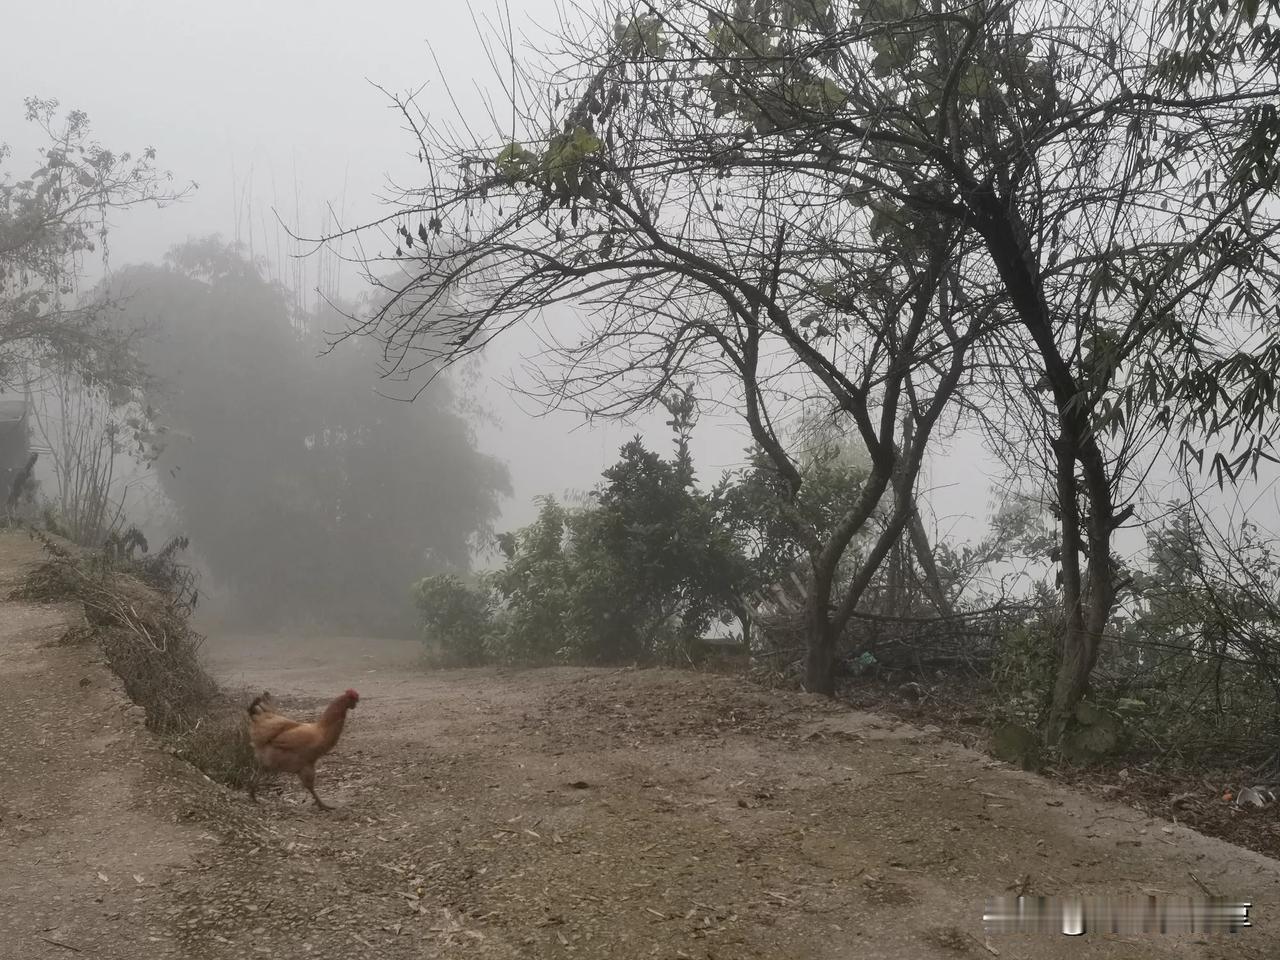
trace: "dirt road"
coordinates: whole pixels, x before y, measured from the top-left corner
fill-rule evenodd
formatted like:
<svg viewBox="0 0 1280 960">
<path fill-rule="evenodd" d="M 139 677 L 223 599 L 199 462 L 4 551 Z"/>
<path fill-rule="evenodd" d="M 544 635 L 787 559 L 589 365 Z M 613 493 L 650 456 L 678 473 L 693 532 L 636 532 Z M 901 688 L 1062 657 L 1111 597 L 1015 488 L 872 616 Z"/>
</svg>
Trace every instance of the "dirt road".
<svg viewBox="0 0 1280 960">
<path fill-rule="evenodd" d="M 769 958 L 1257 958 L 1280 956 L 1280 863 L 1010 771 L 927 733 L 800 695 L 768 692 L 729 679 L 679 672 L 581 670 L 422 672 L 413 645 L 368 641 L 214 637 L 209 662 L 229 687 L 272 690 L 285 707 L 306 713 L 349 685 L 363 695 L 337 753 L 322 767 L 317 789 L 338 810 L 316 812 L 296 784 L 284 782 L 258 806 L 207 782 L 135 739 L 120 709 L 109 716 L 77 703 L 79 664 L 65 650 L 37 647 L 40 630 L 21 618 L 0 630 L 0 677 L 23 705 L 0 700 L 0 770 L 5 778 L 0 933 L 16 957 L 73 956 L 37 935 L 98 956 L 284 957 Z M 1232 937 L 983 937 L 983 899 L 1018 885 L 1032 894 L 1196 894 L 1197 883 L 1253 901 L 1256 927 Z M 40 834 L 21 830 L 28 805 L 39 806 Z M 9 604 L 5 621 L 34 612 Z"/>
<path fill-rule="evenodd" d="M 206 830 L 179 822 L 187 793 L 203 793 L 187 766 L 160 751 L 142 724 L 141 711 L 127 703 L 116 679 L 88 646 L 53 646 L 68 629 L 84 622 L 83 611 L 74 605 L 39 606 L 0 599 L 0 830 L 0 956 L 6 960 L 66 960 L 77 955 L 132 958 L 182 956 L 171 935 L 167 878 L 190 870 L 218 841 Z M 39 547 L 25 538 L 0 533 L 0 598 L 8 597 L 24 564 L 40 558 Z"/>
</svg>

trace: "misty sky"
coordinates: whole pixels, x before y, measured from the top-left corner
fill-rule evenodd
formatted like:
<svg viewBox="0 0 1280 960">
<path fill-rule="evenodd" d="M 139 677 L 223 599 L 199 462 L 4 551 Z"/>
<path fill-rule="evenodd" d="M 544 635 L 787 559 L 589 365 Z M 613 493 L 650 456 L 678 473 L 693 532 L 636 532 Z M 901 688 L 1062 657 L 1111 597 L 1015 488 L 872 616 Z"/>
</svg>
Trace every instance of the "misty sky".
<svg viewBox="0 0 1280 960">
<path fill-rule="evenodd" d="M 461 106 L 485 129 L 477 86 L 493 88 L 492 75 L 471 14 L 463 4 L 395 0 L 362 6 L 325 0 L 272 0 L 268 3 L 227 0 L 218 4 L 125 0 L 102 3 L 50 0 L 13 6 L 6 12 L 6 53 L 0 60 L 0 140 L 14 147 L 8 167 L 21 171 L 39 140 L 22 120 L 24 96 L 53 97 L 90 115 L 98 139 L 115 150 L 156 146 L 161 166 L 200 187 L 187 202 L 160 211 L 136 210 L 117 216 L 110 247 L 110 264 L 157 260 L 175 243 L 214 232 L 254 243 L 258 253 L 275 232 L 271 209 L 274 204 L 289 225 L 304 233 L 319 230 L 324 204 L 332 204 L 349 224 L 377 214 L 388 172 L 410 181 L 419 169 L 388 100 L 372 83 L 399 92 L 427 85 L 420 100 L 434 116 L 452 113 L 438 76 L 436 58 Z M 480 428 L 480 445 L 510 462 L 516 495 L 504 505 L 503 526 L 525 523 L 535 511 L 529 500 L 538 493 L 590 488 L 626 438 L 642 428 L 651 446 L 667 454 L 671 446 L 660 416 L 639 424 L 584 427 L 580 416 L 531 417 L 496 383 L 485 398 L 501 419 L 501 426 Z M 990 507 L 987 484 L 978 478 L 977 444 L 965 441 L 951 457 L 937 457 L 922 479 L 943 529 L 971 535 Z M 700 475 L 708 481 L 739 460 L 747 439 L 739 424 L 704 420 L 694 440 Z M 539 40 L 557 22 L 555 0 L 519 0 L 511 5 L 516 23 Z M 506 341 L 484 364 L 488 375 L 501 378 L 535 342 L 527 336 Z M 553 324 L 573 324 L 569 313 L 547 318 Z M 477 16 L 494 8 L 485 0 L 477 0 Z M 348 282 L 343 295 L 359 292 Z"/>
</svg>

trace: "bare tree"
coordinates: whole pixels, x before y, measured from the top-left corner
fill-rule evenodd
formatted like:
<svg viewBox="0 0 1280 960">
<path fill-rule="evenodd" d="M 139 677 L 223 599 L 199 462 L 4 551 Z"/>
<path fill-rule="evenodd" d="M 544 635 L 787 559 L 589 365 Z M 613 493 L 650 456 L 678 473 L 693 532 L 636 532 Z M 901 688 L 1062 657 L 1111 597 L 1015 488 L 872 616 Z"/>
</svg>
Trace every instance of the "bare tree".
<svg viewBox="0 0 1280 960">
<path fill-rule="evenodd" d="M 827 691 L 833 641 L 909 518 L 909 491 L 931 432 L 951 399 L 1027 453 L 1019 463 L 1044 478 L 1060 521 L 1061 661 L 1046 736 L 1059 739 L 1085 691 L 1121 583 L 1111 538 L 1130 515 L 1138 465 L 1165 436 L 1228 445 L 1213 462 L 1226 479 L 1264 450 L 1280 353 L 1250 334 L 1266 322 L 1277 223 L 1267 198 L 1276 178 L 1264 169 L 1244 178 L 1221 160 L 1258 105 L 1280 95 L 1273 71 L 1245 62 L 1228 65 L 1215 82 L 1168 94 L 1159 23 L 1151 12 L 1105 1 L 1084 8 L 1058 0 L 646 0 L 617 5 L 612 23 L 589 25 L 540 72 L 505 51 L 506 100 L 494 140 L 460 137 L 399 101 L 429 175 L 426 187 L 405 190 L 382 222 L 396 255 L 370 261 L 371 274 L 396 261 L 404 272 L 388 309 L 352 329 L 380 337 L 400 367 L 458 357 L 553 304 L 574 302 L 593 317 L 582 340 L 559 344 L 562 364 L 547 372 L 547 395 L 622 414 L 647 405 L 675 371 L 732 377 L 732 400 L 793 490 L 799 478 L 774 426 L 789 402 L 823 399 L 850 419 L 873 463 L 858 503 L 810 548 L 813 568 L 809 685 Z M 889 523 L 841 598 L 830 597 L 834 565 L 884 497 L 894 504 Z"/>
<path fill-rule="evenodd" d="M 123 400 L 118 392 L 87 380 L 70 363 L 58 368 L 46 370 L 33 393 L 32 413 L 36 432 L 48 450 L 55 488 L 51 503 L 57 528 L 76 543 L 97 548 L 126 523 L 126 501 L 131 490 L 156 479 L 149 469 L 160 448 L 160 436 L 151 430 L 143 403 Z"/>
<path fill-rule="evenodd" d="M 1276 284 L 1274 169 L 1223 163 L 1258 110 L 1280 93 L 1273 68 L 1246 59 L 1225 65 L 1213 80 L 1168 93 L 1160 21 L 1154 12 L 1118 3 L 1074 4 L 1052 0 L 743 0 L 661 4 L 647 1 L 632 5 L 619 20 L 619 42 L 643 49 L 654 90 L 708 90 L 721 116 L 736 120 L 705 141 L 739 164 L 809 175 L 873 213 L 872 225 L 897 243 L 929 231 L 950 232 L 958 249 L 971 251 L 956 277 L 955 303 L 986 303 L 1000 319 L 983 345 L 966 408 L 998 427 L 997 441 L 1031 442 L 1023 464 L 1043 473 L 1060 517 L 1060 577 L 1065 625 L 1047 738 L 1059 739 L 1084 691 L 1121 583 L 1111 544 L 1114 533 L 1134 512 L 1128 499 L 1144 453 L 1169 433 L 1190 443 L 1226 441 L 1213 462 L 1222 478 L 1237 475 L 1269 442 L 1261 423 L 1272 413 L 1277 353 L 1257 331 L 1267 323 L 1267 291 Z"/>
<path fill-rule="evenodd" d="M 736 119 L 724 115 L 714 91 L 699 83 L 666 83 L 667 66 L 653 61 L 646 27 L 621 23 L 602 54 L 598 29 L 589 25 L 568 50 L 575 72 L 545 78 L 507 52 L 518 73 L 509 92 L 519 139 L 508 128 L 489 142 L 459 136 L 421 115 L 410 97 L 397 101 L 429 174 L 427 185 L 401 191 L 393 214 L 359 232 L 383 230 L 395 253 L 366 260 L 370 280 L 390 287 L 386 309 L 355 322 L 348 333 L 379 338 L 393 371 L 406 375 L 465 357 L 511 327 L 563 304 L 581 309 L 581 326 L 555 339 L 535 390 L 552 404 L 574 404 L 594 415 L 625 416 L 657 404 L 674 383 L 696 382 L 700 403 L 737 411 L 795 499 L 804 480 L 781 425 L 803 405 L 822 404 L 846 422 L 869 452 L 870 474 L 830 530 L 801 529 L 811 568 L 806 684 L 812 690 L 832 693 L 835 650 L 875 573 L 914 516 L 914 484 L 931 434 L 963 380 L 968 349 L 997 318 L 989 306 L 965 297 L 957 278 L 970 253 L 960 231 L 939 221 L 913 233 L 889 234 L 867 206 L 826 175 L 803 169 L 809 146 L 782 142 L 768 163 L 740 148 Z M 880 509 L 886 518 L 847 584 L 835 577 L 852 541 Z"/>
</svg>

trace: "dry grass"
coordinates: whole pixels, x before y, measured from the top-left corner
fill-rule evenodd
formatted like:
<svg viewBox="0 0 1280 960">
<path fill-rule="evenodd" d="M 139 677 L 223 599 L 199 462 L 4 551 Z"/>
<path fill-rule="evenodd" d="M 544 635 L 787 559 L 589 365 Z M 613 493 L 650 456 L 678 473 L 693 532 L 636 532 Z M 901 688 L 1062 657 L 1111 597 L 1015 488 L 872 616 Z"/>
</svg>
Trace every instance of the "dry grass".
<svg viewBox="0 0 1280 960">
<path fill-rule="evenodd" d="M 111 668 L 121 679 L 128 697 L 145 709 L 147 726 L 171 742 L 177 753 L 213 779 L 235 788 L 246 787 L 257 771 L 241 708 L 226 698 L 200 662 L 199 652 L 204 638 L 189 626 L 190 605 L 182 582 L 170 576 L 150 584 L 154 567 L 128 561 L 106 562 L 102 556 L 81 552 L 41 535 L 48 557 L 26 576 L 14 594 L 16 599 L 43 602 L 76 601 L 83 605 L 88 627 L 71 630 L 63 642 L 97 642 Z"/>
<path fill-rule="evenodd" d="M 188 730 L 173 737 L 178 755 L 199 769 L 212 779 L 235 789 L 244 789 L 262 777 L 250 745 L 244 709 L 241 705 L 219 696 L 219 702 L 209 713 Z"/>
</svg>

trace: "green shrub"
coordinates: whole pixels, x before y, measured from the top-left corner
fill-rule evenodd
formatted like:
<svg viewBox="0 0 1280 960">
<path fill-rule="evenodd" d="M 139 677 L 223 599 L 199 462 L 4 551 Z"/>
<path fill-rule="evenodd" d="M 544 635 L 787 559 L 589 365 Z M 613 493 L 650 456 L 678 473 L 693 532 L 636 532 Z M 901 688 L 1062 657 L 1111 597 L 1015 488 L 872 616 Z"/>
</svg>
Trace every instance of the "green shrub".
<svg viewBox="0 0 1280 960">
<path fill-rule="evenodd" d="M 528 664 L 569 663 L 689 662 L 692 645 L 706 632 L 713 617 L 735 606 L 747 571 L 740 547 L 722 524 L 715 496 L 698 491 L 685 447 L 673 461 L 658 456 L 636 439 L 622 447 L 620 461 L 604 472 L 604 482 L 585 506 L 567 507 L 548 497 L 540 500 L 539 514 L 530 525 L 497 538 L 505 563 L 473 587 L 450 575 L 425 578 L 413 588 L 424 635 L 442 664 L 465 665 L 491 661 Z"/>
<path fill-rule="evenodd" d="M 506 662 L 535 663 L 569 662 L 581 659 L 581 644 L 571 636 L 571 616 L 580 570 L 574 561 L 572 547 L 568 540 L 568 523 L 572 512 L 551 498 L 540 498 L 540 511 L 534 522 L 516 532 L 499 536 L 499 545 L 505 558 L 504 566 L 493 575 L 492 582 L 500 606 L 488 647 L 495 659 Z"/>
<path fill-rule="evenodd" d="M 999 639 L 991 670 L 993 696 L 991 710 L 993 720 L 1034 729 L 1038 728 L 1047 715 L 1057 668 L 1058 630 L 1055 606 L 1043 605 L 1031 619 L 1010 629 Z"/>
<path fill-rule="evenodd" d="M 454 575 L 442 574 L 425 578 L 414 585 L 414 598 L 422 623 L 422 638 L 440 664 L 448 666 L 473 666 L 485 662 L 490 656 L 485 643 L 493 628 L 493 613 L 490 595 L 483 585 L 476 587 L 470 586 Z"/>
</svg>

